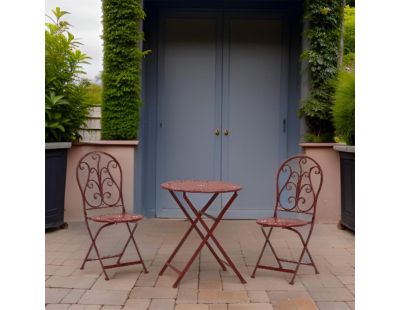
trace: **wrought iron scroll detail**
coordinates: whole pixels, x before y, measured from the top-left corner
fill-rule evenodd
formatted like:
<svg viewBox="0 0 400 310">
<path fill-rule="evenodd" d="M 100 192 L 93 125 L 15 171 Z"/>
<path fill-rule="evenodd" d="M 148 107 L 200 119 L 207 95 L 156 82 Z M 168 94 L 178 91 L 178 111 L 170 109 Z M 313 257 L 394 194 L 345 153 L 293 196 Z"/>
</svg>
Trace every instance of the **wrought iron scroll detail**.
<svg viewBox="0 0 400 310">
<path fill-rule="evenodd" d="M 94 209 L 121 206 L 122 204 L 122 172 L 119 164 L 114 157 L 106 153 L 97 151 L 98 152 L 92 152 L 83 157 L 78 164 L 76 173 L 78 182 L 86 209 Z"/>
<path fill-rule="evenodd" d="M 297 156 L 287 160 L 283 163 L 278 171 L 277 182 L 277 211 L 283 211 L 305 213 L 313 213 L 317 200 L 318 195 L 322 184 L 322 172 L 320 166 L 312 158 L 305 156 Z"/>
</svg>

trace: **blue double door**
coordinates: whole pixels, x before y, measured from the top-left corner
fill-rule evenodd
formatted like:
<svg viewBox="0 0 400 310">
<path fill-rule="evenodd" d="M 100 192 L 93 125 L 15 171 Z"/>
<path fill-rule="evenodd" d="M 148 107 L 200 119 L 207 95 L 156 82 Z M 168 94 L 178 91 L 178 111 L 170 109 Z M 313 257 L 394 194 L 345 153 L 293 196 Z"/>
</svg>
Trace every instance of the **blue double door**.
<svg viewBox="0 0 400 310">
<path fill-rule="evenodd" d="M 275 186 L 275 174 L 280 162 L 287 154 L 286 146 L 287 84 L 287 48 L 285 22 L 279 15 L 260 14 L 256 12 L 238 13 L 226 11 L 164 11 L 160 17 L 158 27 L 159 38 L 158 47 L 156 179 L 156 217 L 182 217 L 182 213 L 168 193 L 158 187 L 162 182 L 175 179 L 207 179 L 231 181 L 242 185 L 243 189 L 227 214 L 227 218 L 243 219 L 254 218 L 270 214 L 274 206 Z M 224 195 L 214 203 L 211 209 L 216 214 L 229 197 Z M 200 194 L 192 194 L 192 198 L 196 205 L 200 205 L 208 199 Z"/>
</svg>

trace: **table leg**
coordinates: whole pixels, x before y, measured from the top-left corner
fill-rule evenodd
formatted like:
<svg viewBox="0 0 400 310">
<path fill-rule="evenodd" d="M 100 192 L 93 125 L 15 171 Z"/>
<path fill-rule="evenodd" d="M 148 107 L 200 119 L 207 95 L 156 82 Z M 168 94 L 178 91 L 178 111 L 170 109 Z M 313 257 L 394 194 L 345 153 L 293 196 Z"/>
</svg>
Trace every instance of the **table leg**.
<svg viewBox="0 0 400 310">
<path fill-rule="evenodd" d="M 223 217 L 223 216 L 233 202 L 236 198 L 237 196 L 237 192 L 234 192 L 229 200 L 220 212 L 215 220 L 215 221 L 211 229 L 209 229 L 207 225 L 201 217 L 198 219 L 207 232 L 206 236 L 207 240 L 210 237 L 218 248 L 226 260 L 227 261 L 227 265 L 231 267 L 242 283 L 246 283 L 246 282 L 240 273 L 237 269 L 233 262 L 227 254 L 221 245 L 212 233 Z M 184 194 L 184 198 L 189 206 L 192 210 L 194 213 L 196 210 L 185 192 Z"/>
<path fill-rule="evenodd" d="M 176 288 L 179 284 L 181 280 L 188 270 L 196 258 L 199 254 L 204 245 L 208 242 L 207 241 L 210 237 L 217 226 L 218 222 L 214 222 L 214 223 L 211 228 L 212 229 L 207 229 L 207 233 L 204 237 L 202 241 L 195 251 L 194 253 L 184 268 L 180 273 L 176 281 L 174 282 L 173 287 Z M 196 209 L 194 212 L 197 213 Z M 200 217 L 199 220 L 201 221 Z"/>
<path fill-rule="evenodd" d="M 194 228 L 203 240 L 204 236 L 200 230 L 197 226 L 197 221 L 198 223 L 200 216 L 201 218 L 201 213 L 196 210 L 195 215 L 196 213 L 196 218 L 194 221 L 190 216 L 190 215 L 179 200 L 173 191 L 169 191 L 178 205 L 185 215 L 190 222 L 191 226 L 187 231 L 171 255 L 159 273 L 159 275 L 163 275 L 166 269 L 170 264 L 181 247 Z M 210 251 L 216 259 L 219 264 L 224 271 L 227 271 L 225 266 L 210 244 L 207 242 L 206 244 Z M 214 201 L 219 194 L 214 194 L 209 200 L 206 204 L 201 210 L 207 210 Z"/>
</svg>

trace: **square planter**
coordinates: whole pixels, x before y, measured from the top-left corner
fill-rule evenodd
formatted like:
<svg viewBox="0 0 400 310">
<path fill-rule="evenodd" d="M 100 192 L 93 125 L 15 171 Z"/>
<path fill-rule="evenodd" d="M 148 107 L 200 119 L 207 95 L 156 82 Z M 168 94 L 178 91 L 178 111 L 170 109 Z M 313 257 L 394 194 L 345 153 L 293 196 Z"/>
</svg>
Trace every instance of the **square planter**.
<svg viewBox="0 0 400 310">
<path fill-rule="evenodd" d="M 64 218 L 64 204 L 65 192 L 66 176 L 67 154 L 67 150 L 71 147 L 71 143 L 46 143 L 45 157 L 45 228 L 52 228 L 65 227 Z"/>
<path fill-rule="evenodd" d="M 341 219 L 340 224 L 345 227 L 355 232 L 355 146 L 340 145 L 336 145 L 333 149 L 339 152 L 340 159 L 341 187 Z"/>
</svg>

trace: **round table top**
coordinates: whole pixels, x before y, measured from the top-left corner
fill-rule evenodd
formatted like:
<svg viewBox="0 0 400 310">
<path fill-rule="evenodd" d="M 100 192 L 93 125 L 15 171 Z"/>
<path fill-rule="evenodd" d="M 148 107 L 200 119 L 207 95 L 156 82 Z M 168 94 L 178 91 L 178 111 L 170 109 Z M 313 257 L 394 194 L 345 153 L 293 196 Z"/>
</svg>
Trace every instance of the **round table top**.
<svg viewBox="0 0 400 310">
<path fill-rule="evenodd" d="M 235 192 L 241 190 L 242 188 L 240 185 L 233 183 L 221 181 L 209 180 L 175 180 L 173 181 L 168 181 L 161 184 L 161 186 L 163 189 L 181 192 L 202 193 L 218 193 Z"/>
</svg>

